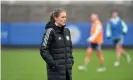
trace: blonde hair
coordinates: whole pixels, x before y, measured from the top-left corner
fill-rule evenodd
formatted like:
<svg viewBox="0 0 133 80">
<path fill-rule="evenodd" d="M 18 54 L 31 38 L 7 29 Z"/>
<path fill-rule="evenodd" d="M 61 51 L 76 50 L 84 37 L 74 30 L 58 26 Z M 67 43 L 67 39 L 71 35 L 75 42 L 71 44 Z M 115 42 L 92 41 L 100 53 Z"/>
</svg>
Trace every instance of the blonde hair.
<svg viewBox="0 0 133 80">
<path fill-rule="evenodd" d="M 58 17 L 59 16 L 61 12 L 67 12 L 65 10 L 61 8 L 59 8 L 55 9 L 52 13 L 51 11 L 50 17 L 50 21 L 55 21 L 55 17 Z"/>
</svg>

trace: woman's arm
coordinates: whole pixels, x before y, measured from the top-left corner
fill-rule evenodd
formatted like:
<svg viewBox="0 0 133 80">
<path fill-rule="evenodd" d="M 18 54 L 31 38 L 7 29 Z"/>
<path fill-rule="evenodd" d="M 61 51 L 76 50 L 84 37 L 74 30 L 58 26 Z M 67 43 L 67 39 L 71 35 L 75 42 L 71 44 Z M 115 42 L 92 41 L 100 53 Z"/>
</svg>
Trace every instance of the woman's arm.
<svg viewBox="0 0 133 80">
<path fill-rule="evenodd" d="M 70 42 L 71 42 L 70 46 L 71 50 L 71 55 L 73 51 L 72 48 L 73 48 L 72 45 L 71 34 L 69 29 L 68 29 L 70 37 Z M 74 58 L 72 54 L 71 56 L 72 60 L 72 64 L 74 64 Z"/>
<path fill-rule="evenodd" d="M 111 36 L 111 27 L 109 23 L 107 23 L 106 34 L 107 38 L 110 38 Z"/>
<path fill-rule="evenodd" d="M 128 32 L 128 28 L 125 22 L 122 20 L 121 24 L 122 22 L 122 29 L 124 34 L 126 34 Z"/>
<path fill-rule="evenodd" d="M 52 66 L 52 68 L 56 66 L 55 61 L 54 62 L 53 58 L 49 52 L 49 48 L 51 43 L 53 39 L 53 31 L 52 30 L 54 29 L 50 28 L 48 29 L 47 29 L 43 36 L 43 39 L 41 44 L 40 53 L 42 57 L 51 68 Z"/>
</svg>

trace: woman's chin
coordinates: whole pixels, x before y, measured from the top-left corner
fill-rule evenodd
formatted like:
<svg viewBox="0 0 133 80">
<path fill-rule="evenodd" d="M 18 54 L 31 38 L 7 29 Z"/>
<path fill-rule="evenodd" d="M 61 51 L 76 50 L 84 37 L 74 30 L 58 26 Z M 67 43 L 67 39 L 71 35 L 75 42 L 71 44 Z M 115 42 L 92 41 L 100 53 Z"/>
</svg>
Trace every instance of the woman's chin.
<svg viewBox="0 0 133 80">
<path fill-rule="evenodd" d="M 60 26 L 65 26 L 67 24 L 63 24 Z"/>
</svg>

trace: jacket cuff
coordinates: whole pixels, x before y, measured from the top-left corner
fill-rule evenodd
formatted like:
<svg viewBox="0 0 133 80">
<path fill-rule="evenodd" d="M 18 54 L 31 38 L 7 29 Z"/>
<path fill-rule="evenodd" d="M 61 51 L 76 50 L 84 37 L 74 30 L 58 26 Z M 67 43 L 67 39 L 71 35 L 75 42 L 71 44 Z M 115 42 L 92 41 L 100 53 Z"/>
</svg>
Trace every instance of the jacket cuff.
<svg viewBox="0 0 133 80">
<path fill-rule="evenodd" d="M 50 61 L 47 63 L 50 67 L 51 68 L 55 67 L 56 65 L 55 61 Z"/>
</svg>

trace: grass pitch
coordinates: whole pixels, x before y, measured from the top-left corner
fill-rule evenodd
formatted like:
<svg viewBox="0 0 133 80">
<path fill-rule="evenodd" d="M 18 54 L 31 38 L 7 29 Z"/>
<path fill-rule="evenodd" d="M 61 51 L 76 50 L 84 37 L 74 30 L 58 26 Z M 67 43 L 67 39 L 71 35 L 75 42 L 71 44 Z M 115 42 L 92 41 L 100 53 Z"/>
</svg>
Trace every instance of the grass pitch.
<svg viewBox="0 0 133 80">
<path fill-rule="evenodd" d="M 36 49 L 17 48 L 13 48 L 9 49 L 2 48 L 1 56 L 2 64 L 1 63 L 2 75 L 1 73 L 2 80 L 47 80 L 46 68 L 45 63 L 41 57 L 39 51 L 40 50 L 36 48 Z M 78 66 L 83 64 L 84 58 L 86 51 L 85 49 L 74 49 L 73 52 L 74 57 L 75 61 L 73 68 L 73 80 L 133 80 L 133 51 L 132 49 L 128 49 L 126 50 L 130 53 L 132 60 L 130 64 L 128 64 L 124 58 L 125 57 L 121 57 L 121 62 L 120 67 L 116 68 L 113 67 L 113 63 L 115 60 L 115 54 L 114 50 L 110 49 L 104 49 L 103 52 L 105 60 L 105 65 L 107 69 L 105 72 L 98 73 L 96 70 L 99 66 L 99 63 L 97 55 L 94 53 L 92 56 L 90 64 L 89 63 L 87 71 L 83 72 L 84 71 L 79 71 L 77 68 Z"/>
</svg>

